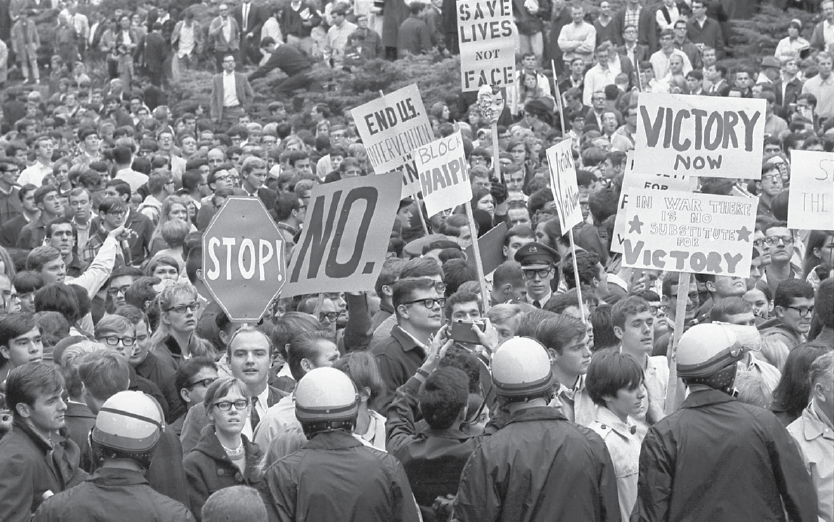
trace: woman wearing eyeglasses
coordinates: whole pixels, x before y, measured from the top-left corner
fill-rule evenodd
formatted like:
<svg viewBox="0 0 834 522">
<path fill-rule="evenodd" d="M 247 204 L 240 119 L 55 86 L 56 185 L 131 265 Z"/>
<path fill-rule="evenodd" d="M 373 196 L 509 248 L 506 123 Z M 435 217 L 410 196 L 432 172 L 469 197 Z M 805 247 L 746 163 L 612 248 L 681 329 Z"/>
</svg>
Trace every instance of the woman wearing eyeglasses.
<svg viewBox="0 0 834 522">
<path fill-rule="evenodd" d="M 191 509 L 199 522 L 202 508 L 209 496 L 217 491 L 231 486 L 246 485 L 255 487 L 262 477 L 258 464 L 263 456 L 258 445 L 251 442 L 241 433 L 250 416 L 251 400 L 247 386 L 237 378 L 225 377 L 215 381 L 208 387 L 203 401 L 209 422 L 202 432 L 201 438 L 193 450 L 184 458 L 183 465 L 186 474 Z"/>
<path fill-rule="evenodd" d="M 209 342 L 197 336 L 195 330 L 202 308 L 202 304 L 195 288 L 188 283 L 174 283 L 166 287 L 157 297 L 160 314 L 159 324 L 151 339 L 152 349 L 156 356 L 168 364 L 175 370 L 179 368 L 185 360 L 198 356 L 207 356 L 215 359 L 214 349 Z"/>
</svg>

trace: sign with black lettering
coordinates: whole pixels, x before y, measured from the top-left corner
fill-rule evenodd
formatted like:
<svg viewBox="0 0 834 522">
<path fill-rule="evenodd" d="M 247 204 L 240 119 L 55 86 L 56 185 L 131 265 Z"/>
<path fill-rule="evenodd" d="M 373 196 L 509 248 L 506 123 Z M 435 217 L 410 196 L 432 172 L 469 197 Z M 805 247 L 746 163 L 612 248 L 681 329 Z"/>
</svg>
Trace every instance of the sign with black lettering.
<svg viewBox="0 0 834 522">
<path fill-rule="evenodd" d="M 274 298 L 278 295 L 286 281 L 285 274 L 284 241 L 277 227 L 260 199 L 249 197 L 230 197 L 215 215 L 204 233 L 202 242 L 203 252 L 202 274 L 204 283 L 211 294 L 232 321 L 242 321 L 257 322 Z"/>
<path fill-rule="evenodd" d="M 461 75 L 462 92 L 476 91 L 483 85 L 498 87 L 507 87 L 515 82 L 515 42 L 512 6 L 512 0 L 457 0 L 458 31 L 460 47 Z"/>
<path fill-rule="evenodd" d="M 686 174 L 691 176 L 760 179 L 761 173 L 766 104 L 764 99 L 710 97 L 654 93 L 639 97 L 637 112 L 637 133 L 635 139 L 635 171 L 643 173 Z"/>
<path fill-rule="evenodd" d="M 808 151 L 795 150 L 791 152 L 792 170 L 788 210 L 788 225 L 790 229 L 815 230 L 834 230 L 834 156 L 830 152 Z"/>
<path fill-rule="evenodd" d="M 625 212 L 628 200 L 628 193 L 631 188 L 658 191 L 665 191 L 672 190 L 676 191 L 693 192 L 697 186 L 697 177 L 684 174 L 672 175 L 650 174 L 639 174 L 633 171 L 633 161 L 634 155 L 633 151 L 628 151 L 618 206 L 618 212 L 615 219 L 610 251 L 622 254 L 627 219 Z"/>
<path fill-rule="evenodd" d="M 352 110 L 351 113 L 371 164 L 376 174 L 383 174 L 395 171 L 402 172 L 402 189 L 401 193 L 403 198 L 415 195 L 420 189 L 419 177 L 413 160 L 412 151 L 433 141 L 435 137 L 418 88 L 415 83 L 395 92 L 374 100 Z"/>
<path fill-rule="evenodd" d="M 294 249 L 287 273 L 288 282 L 281 296 L 350 291 L 367 291 L 373 289 L 385 259 L 390 235 L 399 205 L 402 182 L 399 172 L 379 175 L 350 178 L 333 183 L 314 186 L 308 206 L 302 234 Z"/>
<path fill-rule="evenodd" d="M 573 157 L 571 144 L 572 140 L 566 139 L 546 150 L 546 155 L 549 166 L 552 192 L 563 234 L 582 221 L 582 215 L 580 206 L 576 172 Z"/>
<path fill-rule="evenodd" d="M 622 262 L 625 267 L 745 277 L 749 276 L 758 199 L 672 191 L 658 192 L 653 189 L 629 189 L 625 215 L 626 225 Z"/>
<path fill-rule="evenodd" d="M 468 167 L 465 157 L 461 133 L 459 131 L 451 135 L 437 140 L 417 149 L 415 153 L 415 159 L 420 178 L 421 190 L 426 207 L 427 215 L 432 216 L 440 212 L 468 202 L 472 199 L 473 195 L 467 171 Z"/>
</svg>

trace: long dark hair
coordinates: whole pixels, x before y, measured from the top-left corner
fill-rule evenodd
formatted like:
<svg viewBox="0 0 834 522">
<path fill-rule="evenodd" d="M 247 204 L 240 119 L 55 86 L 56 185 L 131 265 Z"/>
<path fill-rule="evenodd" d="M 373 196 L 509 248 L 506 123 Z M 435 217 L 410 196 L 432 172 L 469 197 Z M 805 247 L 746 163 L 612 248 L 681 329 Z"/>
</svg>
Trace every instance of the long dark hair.
<svg viewBox="0 0 834 522">
<path fill-rule="evenodd" d="M 791 351 L 784 365 L 781 380 L 773 393 L 774 403 L 782 408 L 790 415 L 798 418 L 808 404 L 811 387 L 808 378 L 810 368 L 815 359 L 828 351 L 825 348 L 811 345 L 799 345 Z"/>
</svg>

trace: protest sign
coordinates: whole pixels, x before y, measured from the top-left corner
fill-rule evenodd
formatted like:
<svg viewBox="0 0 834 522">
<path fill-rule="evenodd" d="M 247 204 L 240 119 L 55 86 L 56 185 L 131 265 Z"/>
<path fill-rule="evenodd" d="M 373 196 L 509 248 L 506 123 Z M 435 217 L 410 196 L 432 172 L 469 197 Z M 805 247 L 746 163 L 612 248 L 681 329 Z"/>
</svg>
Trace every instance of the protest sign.
<svg viewBox="0 0 834 522">
<path fill-rule="evenodd" d="M 752 253 L 752 245 L 758 199 L 744 199 L 736 197 L 673 191 L 659 192 L 647 189 L 630 189 L 626 209 L 626 229 L 623 244 L 622 264 L 626 267 L 709 274 L 748 277 Z"/>
<path fill-rule="evenodd" d="M 381 175 L 350 178 L 333 183 L 314 186 L 308 206 L 302 234 L 293 251 L 287 274 L 288 281 L 282 295 L 287 296 L 324 292 L 365 291 L 373 289 L 385 258 L 389 239 L 399 203 L 402 183 L 400 173 L 390 173 Z"/>
<path fill-rule="evenodd" d="M 655 93 L 648 96 L 640 96 L 637 111 L 637 131 L 635 139 L 635 171 L 644 173 L 687 174 L 694 176 L 759 179 L 761 175 L 762 149 L 765 121 L 765 99 L 708 97 Z"/>
<path fill-rule="evenodd" d="M 419 178 L 411 154 L 413 150 L 434 140 L 435 136 L 417 86 L 413 84 L 392 93 L 353 109 L 351 113 L 371 164 L 376 174 L 383 174 L 394 171 L 401 171 L 403 180 L 402 197 L 412 196 L 419 191 Z"/>
<path fill-rule="evenodd" d="M 432 216 L 444 210 L 451 209 L 460 204 L 468 203 L 473 197 L 470 183 L 467 171 L 468 167 L 464 153 L 462 137 L 460 131 L 432 142 L 415 150 L 414 155 L 420 181 L 420 185 L 428 216 Z"/>
<path fill-rule="evenodd" d="M 508 229 L 507 223 L 501 223 L 478 238 L 477 242 L 484 273 L 488 274 L 492 272 L 505 261 L 504 249 L 504 243 Z M 468 259 L 474 259 L 475 254 L 473 245 L 470 245 L 464 249 Z"/>
<path fill-rule="evenodd" d="M 515 42 L 512 6 L 512 0 L 457 0 L 457 17 L 460 48 L 461 78 L 461 92 L 477 91 L 482 85 L 497 87 L 505 87 L 513 84 L 515 80 Z"/>
<path fill-rule="evenodd" d="M 210 293 L 232 321 L 242 321 L 257 322 L 282 288 L 286 279 L 285 275 L 284 242 L 281 234 L 263 203 L 258 198 L 242 197 L 230 197 L 215 215 L 203 235 L 202 244 L 203 255 L 202 264 L 203 281 Z"/>
<path fill-rule="evenodd" d="M 815 229 L 820 230 L 834 230 L 834 156 L 829 152 L 807 151 L 796 150 L 791 152 L 791 174 L 788 213 L 788 228 L 807 230 Z"/>
<path fill-rule="evenodd" d="M 546 154 L 550 172 L 551 188 L 563 234 L 582 221 L 582 215 L 580 207 L 576 173 L 571 146 L 572 140 L 566 139 L 546 150 Z"/>
<path fill-rule="evenodd" d="M 697 183 L 697 177 L 684 174 L 663 175 L 659 174 L 639 174 L 633 171 L 633 151 L 629 151 L 624 172 L 622 188 L 620 192 L 618 209 L 613 230 L 613 237 L 611 243 L 611 251 L 617 253 L 623 253 L 623 243 L 627 219 L 624 211 L 627 204 L 627 194 L 629 189 L 636 188 L 658 191 L 677 190 L 675 191 L 693 192 Z"/>
</svg>

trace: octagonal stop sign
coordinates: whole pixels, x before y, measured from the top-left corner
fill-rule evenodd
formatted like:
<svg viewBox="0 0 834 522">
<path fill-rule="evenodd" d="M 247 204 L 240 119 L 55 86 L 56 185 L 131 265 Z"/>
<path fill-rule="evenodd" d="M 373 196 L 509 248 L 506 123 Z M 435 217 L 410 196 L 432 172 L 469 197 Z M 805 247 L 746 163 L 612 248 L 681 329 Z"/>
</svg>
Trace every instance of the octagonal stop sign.
<svg viewBox="0 0 834 522">
<path fill-rule="evenodd" d="M 202 244 L 203 248 L 202 270 L 204 283 L 214 298 L 232 321 L 257 322 L 275 297 L 279 294 L 285 282 L 286 263 L 284 253 L 284 242 L 278 229 L 260 199 L 245 197 L 230 197 L 212 219 L 203 236 Z"/>
</svg>

